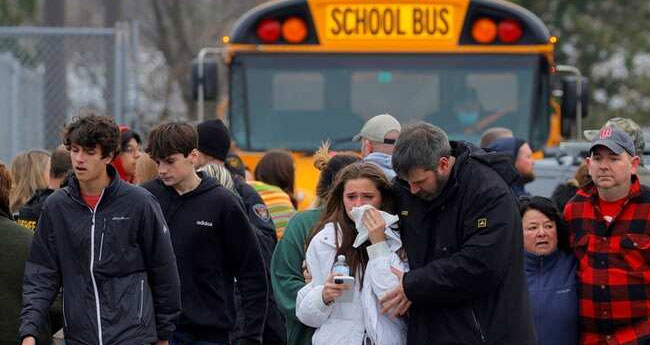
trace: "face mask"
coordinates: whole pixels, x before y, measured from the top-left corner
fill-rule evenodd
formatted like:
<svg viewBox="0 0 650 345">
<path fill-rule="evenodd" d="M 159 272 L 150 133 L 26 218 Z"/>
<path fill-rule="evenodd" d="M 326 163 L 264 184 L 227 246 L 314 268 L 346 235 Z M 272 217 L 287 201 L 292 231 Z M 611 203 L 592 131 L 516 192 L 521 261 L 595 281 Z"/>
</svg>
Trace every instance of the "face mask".
<svg viewBox="0 0 650 345">
<path fill-rule="evenodd" d="M 477 121 L 479 117 L 479 113 L 477 112 L 460 112 L 457 114 L 457 118 L 461 124 L 466 125 L 471 125 L 477 122 Z"/>
</svg>

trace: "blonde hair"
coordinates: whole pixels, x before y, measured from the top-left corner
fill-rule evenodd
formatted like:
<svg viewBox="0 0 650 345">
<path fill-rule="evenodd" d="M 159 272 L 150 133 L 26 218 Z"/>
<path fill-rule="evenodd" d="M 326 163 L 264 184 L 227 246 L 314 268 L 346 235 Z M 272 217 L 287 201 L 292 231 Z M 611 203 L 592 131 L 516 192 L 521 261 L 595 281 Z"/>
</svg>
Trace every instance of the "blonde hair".
<svg viewBox="0 0 650 345">
<path fill-rule="evenodd" d="M 48 182 L 49 171 L 45 171 L 50 160 L 50 153 L 40 150 L 32 150 L 30 151 L 21 153 L 16 156 L 11 164 L 11 172 L 13 183 L 10 195 L 10 208 L 12 213 L 16 213 L 29 199 L 37 190 L 48 188 Z"/>
<path fill-rule="evenodd" d="M 147 181 L 154 179 L 158 176 L 158 170 L 156 162 L 146 153 L 142 152 L 140 158 L 136 162 L 136 169 L 134 183 L 140 184 Z"/>
<path fill-rule="evenodd" d="M 232 176 L 229 170 L 224 166 L 217 164 L 208 164 L 197 170 L 204 172 L 207 176 L 215 178 L 218 182 L 232 192 L 233 194 L 238 195 Z"/>
<path fill-rule="evenodd" d="M 331 145 L 329 140 L 327 140 L 322 142 L 320 147 L 315 153 L 313 158 L 314 160 L 313 164 L 316 169 L 320 171 L 324 170 L 331 157 L 329 149 Z"/>
</svg>

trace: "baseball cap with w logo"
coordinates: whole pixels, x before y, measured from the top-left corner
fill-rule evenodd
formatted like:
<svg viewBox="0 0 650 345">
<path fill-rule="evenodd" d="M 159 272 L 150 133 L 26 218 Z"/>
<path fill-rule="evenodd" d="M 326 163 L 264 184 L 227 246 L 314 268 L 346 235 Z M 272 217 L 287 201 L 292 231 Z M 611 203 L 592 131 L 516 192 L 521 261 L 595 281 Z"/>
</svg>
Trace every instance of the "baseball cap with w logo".
<svg viewBox="0 0 650 345">
<path fill-rule="evenodd" d="M 596 146 L 605 146 L 617 155 L 626 152 L 631 156 L 635 156 L 635 147 L 632 139 L 622 128 L 606 126 L 601 129 L 598 134 L 593 138 L 589 152 L 591 153 Z"/>
</svg>

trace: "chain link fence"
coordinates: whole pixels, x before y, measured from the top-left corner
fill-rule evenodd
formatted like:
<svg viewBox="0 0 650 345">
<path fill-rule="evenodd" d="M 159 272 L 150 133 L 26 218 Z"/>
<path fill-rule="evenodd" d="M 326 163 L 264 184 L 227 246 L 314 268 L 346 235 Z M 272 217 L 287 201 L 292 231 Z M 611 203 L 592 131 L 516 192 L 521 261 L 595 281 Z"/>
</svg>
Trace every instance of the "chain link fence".
<svg viewBox="0 0 650 345">
<path fill-rule="evenodd" d="M 136 109 L 138 95 L 137 84 L 138 29 L 136 24 L 118 23 L 115 28 L 60 28 L 38 27 L 0 27 L 0 159 L 8 164 L 18 152 L 37 148 L 52 149 L 60 143 L 60 134 L 65 124 L 82 109 L 94 109 L 102 113 L 113 115 L 118 123 L 138 128 Z"/>
</svg>

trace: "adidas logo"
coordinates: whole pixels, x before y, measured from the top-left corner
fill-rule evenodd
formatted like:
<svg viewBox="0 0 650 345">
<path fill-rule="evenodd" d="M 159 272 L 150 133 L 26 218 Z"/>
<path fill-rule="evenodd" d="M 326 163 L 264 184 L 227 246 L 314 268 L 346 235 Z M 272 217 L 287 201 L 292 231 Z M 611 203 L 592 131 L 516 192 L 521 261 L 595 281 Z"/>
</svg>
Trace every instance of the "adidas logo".
<svg viewBox="0 0 650 345">
<path fill-rule="evenodd" d="M 211 227 L 213 226 L 213 223 L 212 222 L 204 221 L 197 221 L 196 224 L 197 225 Z"/>
</svg>

